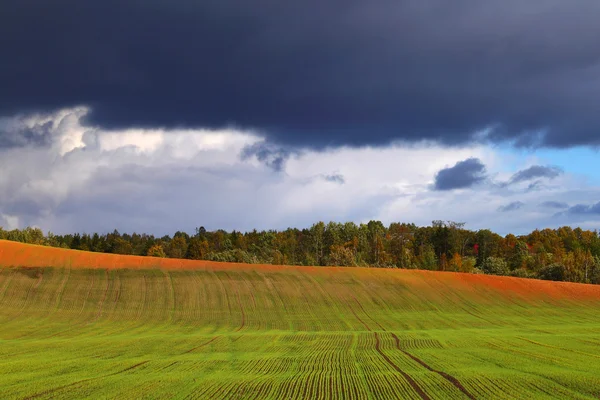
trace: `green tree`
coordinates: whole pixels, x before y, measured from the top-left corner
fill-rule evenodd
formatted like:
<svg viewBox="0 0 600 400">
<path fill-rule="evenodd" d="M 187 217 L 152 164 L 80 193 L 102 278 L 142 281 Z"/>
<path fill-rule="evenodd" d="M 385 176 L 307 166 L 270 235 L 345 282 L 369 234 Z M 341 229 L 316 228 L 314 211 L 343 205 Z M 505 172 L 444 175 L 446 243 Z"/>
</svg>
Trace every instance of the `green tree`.
<svg viewBox="0 0 600 400">
<path fill-rule="evenodd" d="M 561 281 L 565 280 L 566 270 L 565 266 L 559 263 L 555 263 L 541 269 L 538 274 L 539 278 L 544 280 Z"/>
<path fill-rule="evenodd" d="M 184 237 L 180 235 L 173 238 L 170 242 L 167 249 L 167 253 L 170 258 L 185 258 L 187 250 L 187 243 Z"/>
<path fill-rule="evenodd" d="M 209 245 L 207 241 L 198 237 L 199 236 L 193 236 L 190 240 L 185 258 L 199 260 L 204 259 L 207 257 L 209 249 Z"/>
<path fill-rule="evenodd" d="M 342 245 L 333 245 L 331 247 L 328 259 L 328 265 L 335 266 L 355 266 L 355 261 L 353 252 L 351 248 L 348 248 Z"/>
<path fill-rule="evenodd" d="M 504 259 L 497 257 L 487 257 L 483 263 L 482 268 L 485 273 L 497 275 L 508 275 L 509 271 L 508 264 Z"/>
<path fill-rule="evenodd" d="M 147 253 L 147 256 L 165 258 L 166 254 L 162 246 L 162 245 L 157 243 L 151 247 L 150 248 Z"/>
</svg>

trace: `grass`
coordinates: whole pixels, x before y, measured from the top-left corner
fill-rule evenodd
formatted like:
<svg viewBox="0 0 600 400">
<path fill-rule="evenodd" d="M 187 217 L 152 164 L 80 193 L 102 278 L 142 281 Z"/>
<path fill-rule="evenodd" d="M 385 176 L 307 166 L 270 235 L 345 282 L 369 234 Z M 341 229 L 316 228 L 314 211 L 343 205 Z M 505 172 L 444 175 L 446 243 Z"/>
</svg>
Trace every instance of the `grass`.
<svg viewBox="0 0 600 400">
<path fill-rule="evenodd" d="M 600 318 L 600 288 L 596 286 L 449 273 L 353 268 L 299 268 L 209 263 L 120 257 L 106 268 L 101 267 L 109 259 L 95 260 L 95 254 L 52 249 L 54 256 L 47 256 L 47 248 L 0 242 L 0 398 L 270 398 L 277 399 L 330 398 L 368 399 L 555 398 L 591 399 L 600 397 Z"/>
</svg>

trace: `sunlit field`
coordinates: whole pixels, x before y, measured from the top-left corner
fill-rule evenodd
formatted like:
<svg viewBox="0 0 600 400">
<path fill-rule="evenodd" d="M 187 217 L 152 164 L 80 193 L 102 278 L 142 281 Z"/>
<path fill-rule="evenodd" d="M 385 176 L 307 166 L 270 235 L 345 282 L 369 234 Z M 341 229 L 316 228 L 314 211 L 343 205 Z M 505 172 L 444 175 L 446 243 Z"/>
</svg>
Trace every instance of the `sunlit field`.
<svg viewBox="0 0 600 400">
<path fill-rule="evenodd" d="M 377 399 L 446 399 L 557 398 L 592 399 L 600 397 L 600 286 L 454 273 L 359 268 L 295 267 L 211 263 L 89 253 L 27 245 L 1 241 L 0 250 L 0 398 L 205 398 L 292 399 L 318 398 Z"/>
</svg>

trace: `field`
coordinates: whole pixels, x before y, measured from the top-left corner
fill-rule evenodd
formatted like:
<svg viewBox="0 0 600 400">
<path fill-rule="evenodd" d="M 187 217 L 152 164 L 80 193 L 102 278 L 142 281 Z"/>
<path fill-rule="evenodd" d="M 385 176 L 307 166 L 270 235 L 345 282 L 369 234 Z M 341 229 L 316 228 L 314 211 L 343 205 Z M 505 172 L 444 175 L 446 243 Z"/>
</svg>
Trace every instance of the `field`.
<svg viewBox="0 0 600 400">
<path fill-rule="evenodd" d="M 106 255 L 40 247 L 0 241 L 0 398 L 243 398 L 302 399 L 306 398 L 391 399 L 447 399 L 558 398 L 591 399 L 600 397 L 600 287 L 594 286 L 453 273 L 357 268 L 320 268 L 227 264 Z"/>
</svg>

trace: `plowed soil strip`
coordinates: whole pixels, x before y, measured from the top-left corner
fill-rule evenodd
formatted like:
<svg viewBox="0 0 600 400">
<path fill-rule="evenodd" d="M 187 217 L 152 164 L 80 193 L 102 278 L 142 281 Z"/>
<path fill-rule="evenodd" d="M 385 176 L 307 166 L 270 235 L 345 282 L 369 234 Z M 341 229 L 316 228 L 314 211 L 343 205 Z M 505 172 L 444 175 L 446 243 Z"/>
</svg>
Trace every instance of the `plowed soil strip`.
<svg viewBox="0 0 600 400">
<path fill-rule="evenodd" d="M 470 399 L 475 400 L 475 398 L 460 382 L 460 381 L 451 375 L 442 371 L 436 370 L 420 359 L 404 350 L 400 346 L 400 340 L 395 334 L 391 333 L 391 334 L 395 341 L 397 349 L 418 363 L 425 368 L 431 371 L 436 373 L 444 378 L 451 383 L 464 394 Z"/>
<path fill-rule="evenodd" d="M 377 332 L 374 332 L 376 343 L 375 349 L 384 359 L 384 360 L 398 372 L 399 372 L 410 385 L 419 395 L 422 399 L 426 400 L 431 399 L 414 380 L 412 377 L 403 371 L 386 355 L 381 351 L 380 346 L 380 342 L 379 337 Z"/>
</svg>

